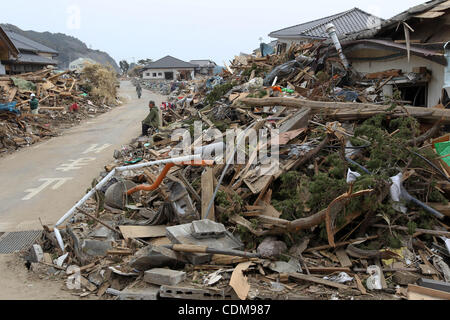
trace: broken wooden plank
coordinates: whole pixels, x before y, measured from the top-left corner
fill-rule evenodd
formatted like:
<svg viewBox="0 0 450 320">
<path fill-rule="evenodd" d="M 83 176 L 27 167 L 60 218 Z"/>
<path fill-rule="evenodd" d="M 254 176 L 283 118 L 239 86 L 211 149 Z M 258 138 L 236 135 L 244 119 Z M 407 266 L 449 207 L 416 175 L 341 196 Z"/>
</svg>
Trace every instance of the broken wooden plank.
<svg viewBox="0 0 450 320">
<path fill-rule="evenodd" d="M 242 273 L 254 264 L 251 262 L 243 262 L 245 263 L 240 263 L 235 269 L 232 274 L 230 281 L 230 285 L 234 290 L 239 298 L 242 300 L 246 300 L 250 287 L 248 280 L 246 276 Z"/>
<path fill-rule="evenodd" d="M 201 211 L 202 215 L 202 219 L 206 219 L 208 208 L 214 193 L 213 167 L 206 167 L 201 177 L 201 181 L 202 195 L 201 199 L 202 201 L 202 209 Z M 210 210 L 208 217 L 211 221 L 216 221 L 215 216 L 214 203 Z"/>
<path fill-rule="evenodd" d="M 157 238 L 164 237 L 166 234 L 166 226 L 119 226 L 120 231 L 121 231 L 124 238 L 125 239 L 148 238 Z"/>
<path fill-rule="evenodd" d="M 335 253 L 342 267 L 351 267 L 352 265 L 352 263 L 345 250 L 346 249 L 338 249 Z"/>
<path fill-rule="evenodd" d="M 346 285 L 341 284 L 331 281 L 319 278 L 314 276 L 297 273 L 290 273 L 289 276 L 294 279 L 297 280 L 316 283 L 339 289 L 346 290 L 350 289 L 350 287 Z"/>
<path fill-rule="evenodd" d="M 409 286 L 408 284 L 408 289 L 407 296 L 408 300 L 450 300 L 450 293 L 438 290 L 428 288 L 410 284 Z"/>
<path fill-rule="evenodd" d="M 398 107 L 391 111 L 391 105 L 380 105 L 363 103 L 345 102 L 333 102 L 315 101 L 302 99 L 278 97 L 260 98 L 244 98 L 238 102 L 251 107 L 276 106 L 282 106 L 292 108 L 310 108 L 315 112 L 321 112 L 324 116 L 328 116 L 337 119 L 359 119 L 368 118 L 381 113 L 388 113 L 391 117 L 408 115 L 405 112 L 414 117 L 435 122 L 443 118 L 443 123 L 450 124 L 450 110 L 446 109 L 415 107 Z M 236 105 L 231 106 L 236 108 Z"/>
</svg>

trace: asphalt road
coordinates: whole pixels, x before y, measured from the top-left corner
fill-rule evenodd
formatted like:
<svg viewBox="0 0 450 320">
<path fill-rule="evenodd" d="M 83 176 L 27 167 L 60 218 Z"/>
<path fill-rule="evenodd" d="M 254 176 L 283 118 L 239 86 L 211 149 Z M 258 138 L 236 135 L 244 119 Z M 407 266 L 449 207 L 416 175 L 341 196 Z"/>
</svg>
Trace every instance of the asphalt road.
<svg viewBox="0 0 450 320">
<path fill-rule="evenodd" d="M 79 125 L 64 131 L 62 135 L 22 150 L 0 159 L 0 232 L 24 231 L 41 229 L 40 218 L 44 224 L 53 224 L 84 195 L 94 179 L 103 169 L 105 165 L 112 162 L 114 150 L 128 143 L 141 134 L 141 122 L 148 113 L 148 100 L 155 100 L 157 106 L 164 100 L 164 96 L 157 95 L 144 90 L 142 98 L 138 100 L 134 88 L 130 82 L 121 82 L 120 96 L 126 98 L 127 102 L 109 112 L 92 119 L 86 120 Z"/>
</svg>

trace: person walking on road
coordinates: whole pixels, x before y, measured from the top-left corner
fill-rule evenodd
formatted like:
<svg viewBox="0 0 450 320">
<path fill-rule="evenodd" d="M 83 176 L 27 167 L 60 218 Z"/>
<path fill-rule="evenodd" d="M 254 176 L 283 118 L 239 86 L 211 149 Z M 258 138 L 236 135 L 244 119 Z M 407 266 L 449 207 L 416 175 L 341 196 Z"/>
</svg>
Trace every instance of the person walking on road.
<svg viewBox="0 0 450 320">
<path fill-rule="evenodd" d="M 142 92 L 142 88 L 140 84 L 138 83 L 136 87 L 136 91 L 139 99 L 141 98 Z"/>
<path fill-rule="evenodd" d="M 35 94 L 31 94 L 30 99 L 30 105 L 31 113 L 35 115 L 37 115 L 39 110 L 39 101 L 36 97 Z"/>
<path fill-rule="evenodd" d="M 153 131 L 154 131 L 158 130 L 159 126 L 159 112 L 158 107 L 157 109 L 154 101 L 150 101 L 149 106 L 150 113 L 149 114 L 142 122 L 142 134 L 143 136 L 148 135 L 148 133 L 149 129 L 153 129 Z"/>
</svg>

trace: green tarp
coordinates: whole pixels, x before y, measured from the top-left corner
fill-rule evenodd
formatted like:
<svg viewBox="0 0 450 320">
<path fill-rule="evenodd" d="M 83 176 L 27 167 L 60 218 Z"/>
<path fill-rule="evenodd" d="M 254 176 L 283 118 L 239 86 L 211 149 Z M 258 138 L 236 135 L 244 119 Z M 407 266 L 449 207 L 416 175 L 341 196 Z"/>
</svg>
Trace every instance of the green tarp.
<svg viewBox="0 0 450 320">
<path fill-rule="evenodd" d="M 442 157 L 449 155 L 450 155 L 450 141 L 448 141 L 444 142 L 436 143 L 435 146 L 436 152 Z M 450 166 L 450 156 L 442 159 L 446 164 Z"/>
<path fill-rule="evenodd" d="M 33 83 L 29 81 L 19 78 L 11 77 L 11 79 L 14 83 L 14 85 L 20 89 L 22 91 L 36 91 L 36 85 Z"/>
</svg>

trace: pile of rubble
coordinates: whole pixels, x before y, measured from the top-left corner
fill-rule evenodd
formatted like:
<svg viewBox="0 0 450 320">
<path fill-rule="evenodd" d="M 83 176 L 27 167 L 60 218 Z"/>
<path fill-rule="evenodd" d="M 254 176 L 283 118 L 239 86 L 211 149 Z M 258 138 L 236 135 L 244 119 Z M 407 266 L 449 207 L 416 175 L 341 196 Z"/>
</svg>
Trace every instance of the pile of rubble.
<svg viewBox="0 0 450 320">
<path fill-rule="evenodd" d="M 91 90 L 93 86 L 98 87 L 94 82 L 96 74 L 83 72 L 79 73 L 68 71 L 56 73 L 51 69 L 45 69 L 37 72 L 10 76 L 0 76 L 0 155 L 23 147 L 28 146 L 48 137 L 54 136 L 58 134 L 57 130 L 70 127 L 84 119 L 109 111 L 111 107 L 120 103 L 118 100 L 111 101 L 109 95 L 116 95 L 116 80 L 113 84 L 114 90 L 108 89 L 108 98 Z M 39 102 L 39 115 L 31 114 L 29 104 L 31 94 L 35 94 Z M 106 67 L 94 65 L 88 68 L 109 72 Z"/>
<path fill-rule="evenodd" d="M 238 56 L 221 76 L 169 88 L 169 107 L 164 110 L 163 127 L 151 137 L 141 137 L 114 153 L 114 160 L 94 183 L 89 193 L 53 227 L 47 227 L 39 246 L 34 246 L 29 257 L 33 268 L 73 280 L 79 279 L 79 287 L 68 281 L 68 287 L 78 294 L 121 299 L 397 299 L 448 299 L 450 295 L 450 232 L 449 221 L 450 169 L 447 157 L 450 135 L 442 135 L 443 126 L 450 123 L 450 111 L 441 107 L 425 109 L 405 106 L 397 97 L 384 97 L 379 90 L 393 73 L 387 72 L 365 87 L 355 73 L 338 59 L 315 56 L 315 43 L 293 48 L 285 54 L 259 58 Z M 245 145 L 247 135 L 252 142 L 251 130 L 255 130 L 256 144 Z M 195 139 L 186 139 L 180 128 Z M 246 161 L 239 162 L 239 155 L 244 155 Z"/>
</svg>

